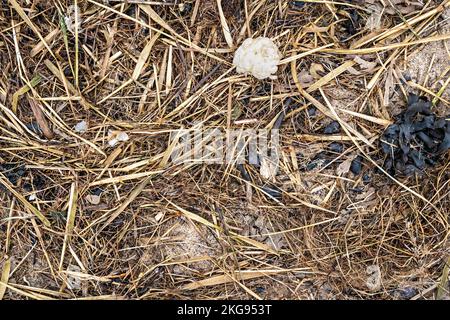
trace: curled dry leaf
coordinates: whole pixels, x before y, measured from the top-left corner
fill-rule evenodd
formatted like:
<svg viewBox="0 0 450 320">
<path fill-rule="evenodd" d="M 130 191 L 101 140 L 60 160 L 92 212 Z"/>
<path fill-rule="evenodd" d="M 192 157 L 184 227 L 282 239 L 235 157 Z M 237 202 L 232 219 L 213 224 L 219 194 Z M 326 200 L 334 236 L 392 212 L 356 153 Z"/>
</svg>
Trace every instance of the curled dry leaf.
<svg viewBox="0 0 450 320">
<path fill-rule="evenodd" d="M 314 83 L 314 77 L 307 71 L 303 69 L 300 71 L 298 79 L 299 77 L 300 84 L 303 88 L 307 88 L 308 87 L 312 84 Z"/>
<path fill-rule="evenodd" d="M 312 63 L 309 72 L 310 70 L 310 74 L 316 79 L 318 79 L 322 78 L 322 75 L 318 73 L 325 73 L 325 71 L 324 67 L 320 64 L 316 63 Z"/>
<path fill-rule="evenodd" d="M 52 139 L 54 138 L 54 134 L 50 127 L 46 118 L 45 117 L 40 105 L 35 101 L 33 99 L 29 99 L 29 103 L 36 120 L 44 135 L 47 139 Z"/>
<path fill-rule="evenodd" d="M 376 64 L 378 63 L 374 62 L 367 61 L 358 56 L 355 56 L 354 61 L 359 64 L 359 66 L 363 69 L 364 69 L 369 72 L 372 72 L 375 68 L 378 65 Z"/>
<path fill-rule="evenodd" d="M 353 61 L 355 61 L 359 66 L 361 70 L 359 71 L 357 70 L 353 67 L 349 67 L 348 70 L 351 74 L 356 75 L 360 75 L 364 73 L 372 73 L 376 67 L 377 65 L 377 63 L 376 62 L 372 62 L 365 60 L 362 58 L 358 56 L 355 56 Z"/>
<path fill-rule="evenodd" d="M 408 14 L 413 12 L 424 7 L 424 1 L 399 0 L 391 0 L 389 1 L 385 1 L 386 5 L 384 9 L 383 14 L 394 15 L 399 13 L 404 14 Z M 367 7 L 370 8 L 375 5 L 379 5 L 378 4 L 383 1 L 375 0 L 356 0 L 356 2 L 366 5 L 370 5 Z"/>
<path fill-rule="evenodd" d="M 409 14 L 413 12 L 418 8 L 424 4 L 415 3 L 415 4 L 410 3 L 410 1 L 406 0 L 402 0 L 398 1 L 392 0 L 392 2 L 391 6 L 387 7 L 385 11 L 388 14 L 392 15 L 397 14 L 400 12 L 402 14 Z"/>
<path fill-rule="evenodd" d="M 366 29 L 373 31 L 379 30 L 381 27 L 381 22 L 383 10 L 382 6 L 378 4 L 373 4 L 375 5 L 371 5 L 367 8 L 372 12 L 370 15 L 367 19 L 366 25 Z"/>
<path fill-rule="evenodd" d="M 99 204 L 101 199 L 99 195 L 87 195 L 85 198 L 85 200 L 94 205 L 95 205 Z"/>
<path fill-rule="evenodd" d="M 338 166 L 336 170 L 336 174 L 339 176 L 341 176 L 349 172 L 353 161 L 355 159 L 356 155 L 354 154 L 348 158 Z"/>
</svg>

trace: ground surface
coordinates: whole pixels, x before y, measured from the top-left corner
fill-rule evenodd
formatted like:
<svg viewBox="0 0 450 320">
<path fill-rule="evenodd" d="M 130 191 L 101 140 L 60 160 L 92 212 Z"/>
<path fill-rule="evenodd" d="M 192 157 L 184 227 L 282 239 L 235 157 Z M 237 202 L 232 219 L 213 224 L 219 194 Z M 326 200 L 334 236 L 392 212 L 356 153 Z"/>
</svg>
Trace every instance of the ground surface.
<svg viewBox="0 0 450 320">
<path fill-rule="evenodd" d="M 78 1 L 79 15 L 75 18 L 74 1 L 2 0 L 0 10 L 0 238 L 0 299 L 76 298 L 176 299 L 431 299 L 448 297 L 450 183 L 449 152 L 442 155 L 439 163 L 409 177 L 391 177 L 380 170 L 384 160 L 379 147 L 380 134 L 406 106 L 408 92 L 424 96 L 433 101 L 433 111 L 442 117 L 449 114 L 450 86 L 449 1 L 366 0 L 352 1 L 275 1 L 231 0 L 153 1 L 151 6 L 142 4 L 147 1 Z M 283 111 L 287 114 L 280 128 L 282 150 L 278 173 L 266 180 L 258 167 L 247 164 L 238 170 L 235 165 L 175 164 L 170 161 L 169 132 L 201 122 L 206 127 L 235 128 L 265 128 Z M 262 80 L 235 73 L 232 64 L 235 47 L 249 37 L 266 36 L 275 40 L 286 60 L 279 66 L 276 80 Z M 112 146 L 108 143 L 117 132 L 125 132 L 129 139 Z M 342 126 L 330 135 L 323 131 L 337 116 Z M 361 156 L 362 170 L 348 170 L 354 157 Z M 274 200 L 261 190 L 268 185 L 278 190 Z M 88 129 L 81 133 L 74 128 L 84 120 Z M 319 110 L 333 111 L 330 117 Z M 252 182 L 244 180 L 243 169 Z"/>
</svg>

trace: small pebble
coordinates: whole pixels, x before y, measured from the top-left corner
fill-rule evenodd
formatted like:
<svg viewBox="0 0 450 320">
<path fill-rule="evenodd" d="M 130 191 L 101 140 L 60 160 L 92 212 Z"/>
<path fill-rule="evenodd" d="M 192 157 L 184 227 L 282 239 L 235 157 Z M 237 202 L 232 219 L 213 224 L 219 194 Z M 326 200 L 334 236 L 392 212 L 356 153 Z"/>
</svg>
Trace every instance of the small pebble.
<svg viewBox="0 0 450 320">
<path fill-rule="evenodd" d="M 87 125 L 86 120 L 85 122 L 84 120 L 76 124 L 74 128 L 75 132 L 79 133 L 83 133 L 87 131 Z"/>
</svg>

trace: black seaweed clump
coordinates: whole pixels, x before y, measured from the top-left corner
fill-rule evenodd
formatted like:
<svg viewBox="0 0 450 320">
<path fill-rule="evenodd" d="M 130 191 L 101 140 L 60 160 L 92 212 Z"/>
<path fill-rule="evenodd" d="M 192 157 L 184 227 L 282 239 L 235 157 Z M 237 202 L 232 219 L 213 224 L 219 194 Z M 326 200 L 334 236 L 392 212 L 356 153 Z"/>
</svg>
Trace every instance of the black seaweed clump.
<svg viewBox="0 0 450 320">
<path fill-rule="evenodd" d="M 420 173 L 427 167 L 435 166 L 439 159 L 450 147 L 450 115 L 442 118 L 436 116 L 431 110 L 432 103 L 425 97 L 414 95 L 410 95 L 408 101 L 408 106 L 406 110 L 399 115 L 396 122 L 388 127 L 382 135 L 380 140 L 381 148 L 386 157 L 384 164 L 385 170 L 392 175 L 399 175 L 408 176 L 416 172 Z"/>
</svg>

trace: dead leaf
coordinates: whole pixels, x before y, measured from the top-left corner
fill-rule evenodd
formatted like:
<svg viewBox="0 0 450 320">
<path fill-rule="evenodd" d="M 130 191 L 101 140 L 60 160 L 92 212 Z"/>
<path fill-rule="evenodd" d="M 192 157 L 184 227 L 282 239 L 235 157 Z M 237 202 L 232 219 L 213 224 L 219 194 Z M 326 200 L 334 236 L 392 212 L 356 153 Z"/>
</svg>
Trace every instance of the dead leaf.
<svg viewBox="0 0 450 320">
<path fill-rule="evenodd" d="M 312 63 L 309 71 L 312 76 L 316 79 L 318 79 L 322 77 L 323 76 L 319 74 L 319 72 L 324 73 L 325 73 L 324 67 L 320 64 L 314 63 Z"/>
<path fill-rule="evenodd" d="M 367 17 L 366 25 L 365 27 L 371 31 L 375 31 L 381 29 L 381 20 L 382 16 L 383 8 L 382 6 L 378 4 L 373 4 L 375 5 L 369 5 L 367 9 L 371 11 L 372 12 L 368 18 Z"/>
<path fill-rule="evenodd" d="M 371 72 L 376 68 L 377 64 L 378 63 L 374 62 L 367 61 L 358 56 L 355 56 L 354 61 L 359 64 L 359 66 L 363 69 L 368 72 Z"/>
<path fill-rule="evenodd" d="M 393 71 L 392 67 L 388 70 L 387 74 L 384 87 L 384 97 L 383 102 L 384 106 L 388 106 L 390 101 L 390 97 L 391 93 L 394 89 L 395 84 L 394 83 Z"/>
<path fill-rule="evenodd" d="M 95 205 L 99 204 L 101 199 L 100 196 L 96 195 L 87 195 L 85 198 L 85 200 L 94 205 Z"/>
<path fill-rule="evenodd" d="M 361 75 L 361 72 L 357 71 L 355 68 L 351 67 L 349 67 L 347 71 L 351 74 L 354 75 L 359 76 L 357 75 Z"/>
<path fill-rule="evenodd" d="M 307 71 L 303 69 L 302 69 L 299 74 L 299 78 L 300 84 L 303 88 L 306 88 L 310 86 L 315 80 L 313 76 Z"/>
<path fill-rule="evenodd" d="M 351 165 L 352 161 L 355 159 L 356 155 L 356 153 L 348 158 L 338 166 L 336 170 L 336 174 L 339 176 L 341 176 L 349 172 Z"/>
<path fill-rule="evenodd" d="M 42 110 L 38 103 L 32 99 L 28 99 L 31 108 L 35 117 L 36 121 L 41 129 L 45 137 L 50 140 L 54 138 L 54 134 L 49 125 L 47 119 L 46 119 Z"/>
</svg>

